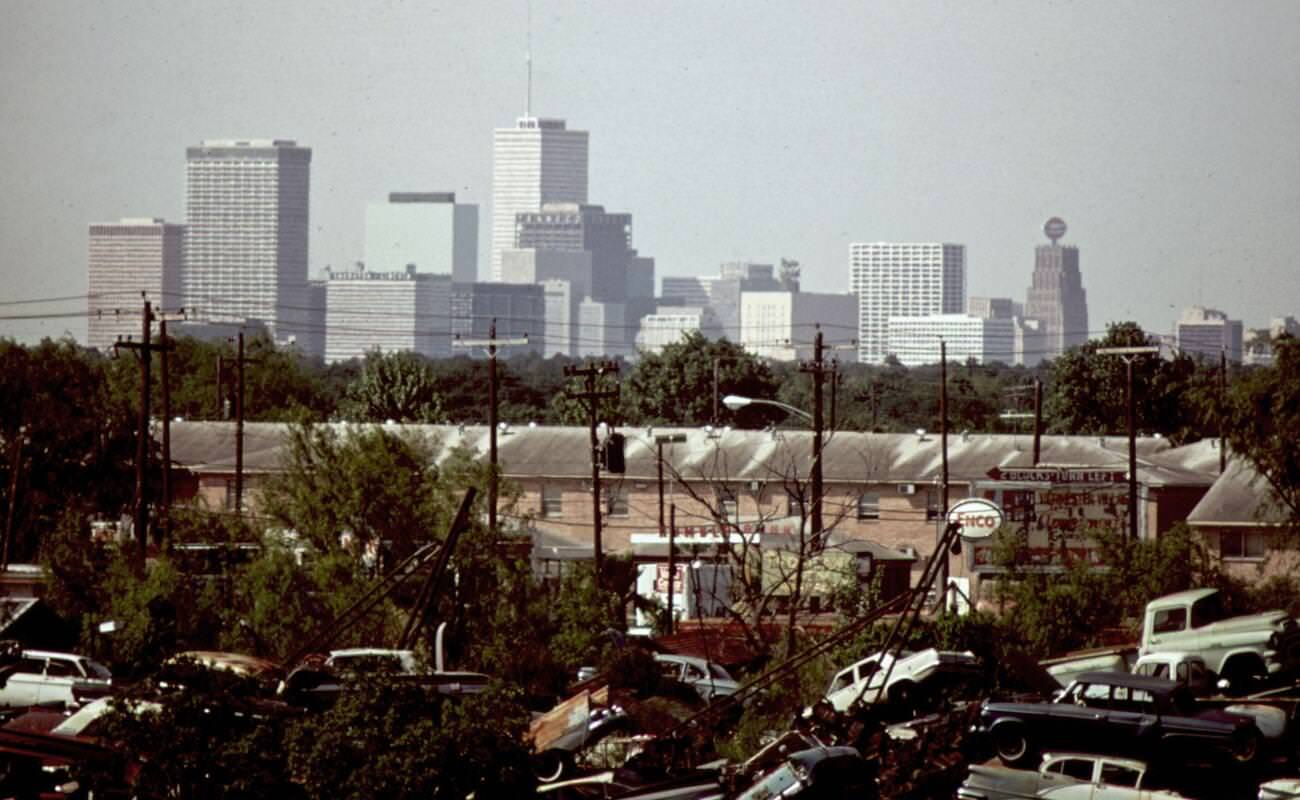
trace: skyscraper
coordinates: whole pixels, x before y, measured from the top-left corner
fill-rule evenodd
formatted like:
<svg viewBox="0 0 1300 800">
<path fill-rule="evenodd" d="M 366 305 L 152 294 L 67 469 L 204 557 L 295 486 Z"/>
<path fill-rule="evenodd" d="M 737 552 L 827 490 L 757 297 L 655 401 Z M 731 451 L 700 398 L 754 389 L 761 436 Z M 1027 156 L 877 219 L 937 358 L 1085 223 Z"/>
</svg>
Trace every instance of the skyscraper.
<svg viewBox="0 0 1300 800">
<path fill-rule="evenodd" d="M 187 149 L 187 221 L 184 276 L 185 306 L 195 308 L 201 317 L 221 321 L 252 319 L 268 322 L 278 340 L 293 336 L 301 326 L 307 302 L 310 161 L 312 151 L 289 140 L 212 140 Z"/>
<path fill-rule="evenodd" d="M 875 242 L 850 244 L 850 289 L 857 295 L 858 311 L 857 317 L 859 360 L 864 363 L 881 363 L 888 354 L 888 322 L 891 317 L 914 317 L 963 312 L 965 303 L 965 245 L 940 243 L 909 243 Z"/>
<path fill-rule="evenodd" d="M 516 214 L 539 212 L 545 203 L 560 202 L 586 204 L 588 195 L 588 132 L 567 130 L 565 120 L 525 116 L 518 119 L 515 127 L 494 130 L 493 225 L 491 260 L 491 281 L 502 281 L 502 251 L 515 247 Z"/>
<path fill-rule="evenodd" d="M 120 316 L 114 312 L 119 309 L 140 312 L 142 292 L 156 309 L 175 309 L 182 305 L 183 226 L 155 218 L 124 218 L 120 222 L 91 224 L 89 230 L 88 279 L 88 346 L 101 349 L 111 346 L 119 336 L 140 336 L 141 320 L 139 314 Z"/>
<path fill-rule="evenodd" d="M 410 264 L 423 273 L 449 274 L 457 283 L 471 283 L 477 280 L 478 210 L 477 205 L 457 203 L 452 192 L 395 192 L 389 194 L 387 203 L 369 203 L 366 210 L 365 261 L 367 270 L 377 272 L 405 271 Z"/>
<path fill-rule="evenodd" d="M 1040 320 L 1046 344 L 1043 359 L 1055 358 L 1070 348 L 1085 343 L 1088 339 L 1088 322 L 1086 293 L 1082 285 L 1079 267 L 1079 252 L 1077 247 L 1059 245 L 1059 239 L 1067 232 L 1066 224 L 1059 218 L 1053 217 L 1044 224 L 1044 232 L 1051 241 L 1050 245 L 1037 245 L 1035 264 L 1031 286 L 1028 291 L 1025 312 L 1027 318 Z"/>
</svg>

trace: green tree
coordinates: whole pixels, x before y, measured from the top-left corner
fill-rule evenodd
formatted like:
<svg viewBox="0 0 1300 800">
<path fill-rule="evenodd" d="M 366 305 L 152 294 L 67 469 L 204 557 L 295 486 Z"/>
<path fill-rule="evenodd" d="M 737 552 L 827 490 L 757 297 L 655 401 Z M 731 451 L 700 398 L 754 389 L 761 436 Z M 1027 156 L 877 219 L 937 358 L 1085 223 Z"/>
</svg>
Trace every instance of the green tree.
<svg viewBox="0 0 1300 800">
<path fill-rule="evenodd" d="M 1069 350 L 1053 362 L 1051 378 L 1046 397 L 1044 414 L 1049 432 L 1079 435 L 1126 434 L 1126 366 L 1122 357 L 1097 354 L 1100 348 L 1156 345 L 1159 341 L 1146 334 L 1135 322 L 1109 324 L 1106 336 Z M 1135 425 L 1141 432 L 1165 434 L 1180 443 L 1199 430 L 1205 412 L 1198 396 L 1191 392 L 1192 379 L 1197 369 L 1196 362 L 1183 354 L 1170 360 L 1154 355 L 1136 356 L 1133 365 L 1133 395 L 1135 402 Z"/>
<path fill-rule="evenodd" d="M 278 525 L 295 531 L 321 553 L 339 552 L 349 540 L 353 554 L 359 556 L 368 548 L 390 543 L 399 558 L 411 552 L 416 543 L 437 538 L 454 512 L 445 502 L 433 456 L 436 441 L 417 432 L 392 432 L 380 426 L 341 427 L 308 424 L 292 428 L 282 471 L 268 480 L 263 490 L 264 511 Z"/>
<path fill-rule="evenodd" d="M 353 422 L 439 422 L 443 417 L 443 408 L 433 370 L 426 359 L 411 352 L 383 353 L 377 350 L 366 354 L 359 377 L 348 387 L 340 412 L 343 417 Z"/>
<path fill-rule="evenodd" d="M 358 686 L 324 714 L 302 719 L 287 736 L 289 773 L 299 777 L 309 797 L 343 800 L 378 798 L 443 798 L 462 800 L 470 794 L 481 798 L 521 797 L 533 793 L 535 784 L 530 767 L 531 751 L 525 739 L 528 717 L 518 692 L 495 686 L 477 696 L 452 698 L 420 686 L 380 678 Z"/>
<path fill-rule="evenodd" d="M 1272 515 L 1286 521 L 1293 532 L 1300 531 L 1300 450 L 1295 443 L 1300 428 L 1300 340 L 1285 335 L 1275 341 L 1273 347 L 1274 360 L 1272 365 L 1247 372 L 1234 383 L 1228 398 L 1224 418 L 1230 452 L 1245 458 L 1263 478 L 1271 491 Z"/>
<path fill-rule="evenodd" d="M 718 396 L 723 397 L 732 394 L 761 399 L 776 399 L 779 386 L 767 364 L 728 339 L 711 340 L 694 331 L 681 341 L 666 346 L 660 353 L 644 353 L 624 384 L 625 404 L 629 424 L 701 425 L 713 421 L 715 363 L 718 371 Z M 753 406 L 734 412 L 720 405 L 717 424 L 751 428 L 758 428 L 785 415 L 769 407 Z"/>
<path fill-rule="evenodd" d="M 12 517 L 12 536 L 7 549 L 10 562 L 35 558 L 44 533 L 54 529 L 66 510 L 116 519 L 130 503 L 134 492 L 135 429 L 138 416 L 134 404 L 114 395 L 106 378 L 106 359 L 98 353 L 80 348 L 72 340 L 46 340 L 30 348 L 0 339 L 0 514 Z"/>
</svg>

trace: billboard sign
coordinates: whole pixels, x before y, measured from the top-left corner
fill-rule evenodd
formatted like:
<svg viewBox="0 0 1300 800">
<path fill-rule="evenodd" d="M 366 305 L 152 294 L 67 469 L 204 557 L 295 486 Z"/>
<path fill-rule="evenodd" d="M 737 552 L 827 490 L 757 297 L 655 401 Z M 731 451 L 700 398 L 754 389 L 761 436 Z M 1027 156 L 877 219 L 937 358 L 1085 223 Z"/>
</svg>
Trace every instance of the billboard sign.
<svg viewBox="0 0 1300 800">
<path fill-rule="evenodd" d="M 961 536 L 968 540 L 980 540 L 988 538 L 1003 524 L 1004 516 L 1000 507 L 992 501 L 980 498 L 969 498 L 957 502 L 948 510 L 947 519 L 949 523 L 960 525 Z"/>
</svg>

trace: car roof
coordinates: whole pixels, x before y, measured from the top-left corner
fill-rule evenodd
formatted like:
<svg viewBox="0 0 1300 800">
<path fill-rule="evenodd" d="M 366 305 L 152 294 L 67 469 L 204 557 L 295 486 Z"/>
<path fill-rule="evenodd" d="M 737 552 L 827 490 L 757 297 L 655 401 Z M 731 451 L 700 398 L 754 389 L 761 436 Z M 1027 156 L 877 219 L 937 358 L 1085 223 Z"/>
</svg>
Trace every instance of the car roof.
<svg viewBox="0 0 1300 800">
<path fill-rule="evenodd" d="M 414 655 L 414 651 L 407 649 L 373 648 L 374 647 L 358 647 L 333 650 L 329 652 L 329 657 L 379 656 L 400 656 L 405 654 Z"/>
<path fill-rule="evenodd" d="M 54 657 L 75 660 L 81 660 L 85 657 L 78 654 L 64 652 L 28 649 L 24 649 L 21 654 L 25 657 L 50 658 Z"/>
<path fill-rule="evenodd" d="M 1161 597 L 1150 602 L 1159 605 L 1174 604 L 1181 604 L 1189 602 L 1194 602 L 1216 593 L 1220 590 L 1208 587 L 1182 591 Z"/>
<path fill-rule="evenodd" d="M 1117 757 L 1109 755 L 1069 751 L 1060 752 L 1044 752 L 1041 764 L 1053 759 L 1066 758 L 1080 758 L 1096 760 L 1128 767 L 1140 771 L 1147 770 L 1147 764 L 1140 760 Z"/>
<path fill-rule="evenodd" d="M 1104 684 L 1144 689 L 1155 692 L 1167 693 L 1178 687 L 1178 683 L 1172 680 L 1130 673 L 1107 671 L 1090 671 L 1079 674 L 1075 679 L 1075 683 Z"/>
<path fill-rule="evenodd" d="M 655 653 L 654 658 L 658 661 L 669 661 L 681 663 L 685 663 L 702 667 L 710 663 L 706 659 L 694 656 L 665 653 Z"/>
</svg>

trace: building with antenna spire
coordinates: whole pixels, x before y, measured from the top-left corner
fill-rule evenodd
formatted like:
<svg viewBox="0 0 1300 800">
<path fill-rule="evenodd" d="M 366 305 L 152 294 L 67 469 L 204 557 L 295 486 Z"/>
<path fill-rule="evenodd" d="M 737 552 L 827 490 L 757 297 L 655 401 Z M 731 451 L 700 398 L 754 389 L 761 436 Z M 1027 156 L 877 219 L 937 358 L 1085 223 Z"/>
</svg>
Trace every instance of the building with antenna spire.
<svg viewBox="0 0 1300 800">
<path fill-rule="evenodd" d="M 490 267 L 490 279 L 498 282 L 502 280 L 502 253 L 515 247 L 517 214 L 541 212 L 543 205 L 551 203 L 571 203 L 585 205 L 588 199 L 588 132 L 568 129 L 564 119 L 540 118 L 527 115 L 518 119 L 515 127 L 496 129 L 494 133 L 493 162 L 493 225 Z"/>
</svg>

